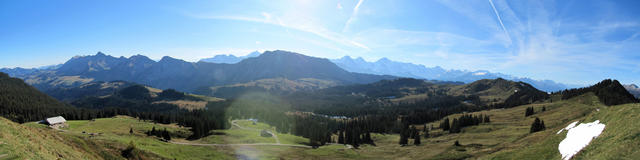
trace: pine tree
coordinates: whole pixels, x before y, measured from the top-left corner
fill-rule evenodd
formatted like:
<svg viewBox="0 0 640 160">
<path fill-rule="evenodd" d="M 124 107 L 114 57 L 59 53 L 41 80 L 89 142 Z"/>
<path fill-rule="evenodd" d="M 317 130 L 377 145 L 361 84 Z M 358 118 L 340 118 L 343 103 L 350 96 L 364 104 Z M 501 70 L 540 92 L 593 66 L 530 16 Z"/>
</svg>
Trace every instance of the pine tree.
<svg viewBox="0 0 640 160">
<path fill-rule="evenodd" d="M 410 133 L 409 131 L 410 139 L 415 139 L 416 137 L 414 136 L 418 135 L 415 133 L 418 132 L 416 128 L 414 127 L 416 126 L 411 126 L 410 131 L 409 129 Z"/>
<path fill-rule="evenodd" d="M 133 134 L 133 131 L 131 127 L 129 133 L 132 134 Z"/>
<path fill-rule="evenodd" d="M 525 116 L 526 117 L 527 117 L 534 114 L 534 108 L 532 107 L 528 107 L 527 109 L 526 107 Z"/>
<path fill-rule="evenodd" d="M 401 133 L 400 136 L 400 140 L 399 144 L 402 146 L 406 146 L 408 143 L 408 138 L 407 131 L 405 131 Z"/>
<path fill-rule="evenodd" d="M 538 118 L 536 118 L 532 124 L 531 126 L 530 133 L 532 133 L 540 131 L 545 130 L 546 127 L 544 126 L 544 122 L 542 121 Z"/>
<path fill-rule="evenodd" d="M 162 136 L 165 140 L 170 141 L 171 139 L 171 137 L 169 133 L 166 129 L 167 128 L 165 128 L 162 134 Z"/>
<path fill-rule="evenodd" d="M 419 133 L 420 132 L 416 132 L 414 143 L 414 145 L 420 145 L 421 143 L 421 137 Z"/>
<path fill-rule="evenodd" d="M 344 138 L 345 136 L 343 131 L 338 131 L 338 143 L 341 144 L 346 144 Z"/>
<path fill-rule="evenodd" d="M 450 128 L 449 133 L 460 133 L 461 129 L 461 125 L 459 120 L 455 118 L 454 118 Z"/>
<path fill-rule="evenodd" d="M 431 130 L 427 129 L 426 129 L 424 133 L 424 138 L 429 138 L 429 131 Z"/>
<path fill-rule="evenodd" d="M 154 126 L 151 131 L 150 134 L 151 135 L 155 136 L 156 135 L 158 134 L 155 132 L 157 132 L 155 128 L 155 126 Z"/>
<path fill-rule="evenodd" d="M 542 108 L 543 113 L 545 110 L 546 112 L 546 107 L 544 105 Z"/>
<path fill-rule="evenodd" d="M 447 118 L 446 117 L 440 125 L 440 129 L 441 128 L 445 131 L 449 130 L 450 128 L 449 119 Z"/>
</svg>

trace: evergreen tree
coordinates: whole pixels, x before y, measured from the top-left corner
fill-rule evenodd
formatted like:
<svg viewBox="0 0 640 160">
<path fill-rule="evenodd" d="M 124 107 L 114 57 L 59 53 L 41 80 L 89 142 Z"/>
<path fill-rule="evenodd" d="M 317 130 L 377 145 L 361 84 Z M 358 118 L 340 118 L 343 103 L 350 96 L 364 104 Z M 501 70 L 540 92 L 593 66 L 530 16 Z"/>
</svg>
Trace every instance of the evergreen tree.
<svg viewBox="0 0 640 160">
<path fill-rule="evenodd" d="M 536 117 L 536 118 L 532 124 L 531 126 L 530 133 L 532 133 L 540 131 L 545 130 L 546 127 L 544 126 L 544 122 L 540 120 L 540 119 Z"/>
<path fill-rule="evenodd" d="M 129 133 L 132 134 L 133 134 L 133 129 L 131 127 Z"/>
<path fill-rule="evenodd" d="M 405 130 L 404 132 L 400 134 L 400 140 L 399 144 L 402 146 L 406 146 L 408 143 L 408 136 Z"/>
<path fill-rule="evenodd" d="M 338 131 L 338 143 L 341 144 L 346 144 L 344 138 L 345 136 L 343 131 Z"/>
<path fill-rule="evenodd" d="M 458 119 L 454 118 L 450 128 L 449 133 L 460 133 L 461 129 L 461 125 Z"/>
<path fill-rule="evenodd" d="M 424 138 L 429 138 L 429 133 L 430 129 L 426 129 L 424 133 Z"/>
<path fill-rule="evenodd" d="M 154 136 L 158 134 L 155 132 L 157 132 L 155 128 L 155 126 L 153 126 L 152 131 L 151 129 L 150 135 L 153 135 Z"/>
<path fill-rule="evenodd" d="M 414 145 L 420 145 L 421 143 L 421 137 L 419 133 L 420 132 L 416 132 L 414 143 Z"/>
<path fill-rule="evenodd" d="M 450 128 L 449 119 L 447 118 L 446 117 L 440 125 L 440 129 L 441 128 L 445 131 L 449 130 Z"/>
<path fill-rule="evenodd" d="M 542 108 L 543 113 L 545 110 L 546 112 L 546 107 L 544 105 Z"/>
<path fill-rule="evenodd" d="M 171 139 L 171 137 L 169 133 L 166 129 L 167 128 L 165 128 L 162 134 L 162 136 L 165 140 L 170 141 Z"/>
<path fill-rule="evenodd" d="M 410 139 L 415 139 L 418 131 L 417 130 L 415 127 L 416 126 L 411 126 L 410 131 L 409 129 L 410 133 L 409 131 Z"/>
<path fill-rule="evenodd" d="M 526 107 L 525 116 L 526 117 L 527 117 L 534 114 L 535 112 L 534 113 L 534 108 L 532 107 L 528 107 L 527 109 Z"/>
</svg>

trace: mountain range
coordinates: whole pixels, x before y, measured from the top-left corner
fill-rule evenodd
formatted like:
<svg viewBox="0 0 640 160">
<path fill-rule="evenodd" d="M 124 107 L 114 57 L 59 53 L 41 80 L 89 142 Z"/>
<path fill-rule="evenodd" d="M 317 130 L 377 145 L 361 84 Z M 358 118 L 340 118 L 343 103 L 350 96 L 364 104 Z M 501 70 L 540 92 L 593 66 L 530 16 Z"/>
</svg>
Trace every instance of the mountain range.
<svg viewBox="0 0 640 160">
<path fill-rule="evenodd" d="M 343 69 L 350 72 L 371 74 L 380 75 L 388 75 L 400 77 L 446 81 L 456 81 L 468 83 L 483 79 L 491 79 L 502 78 L 515 81 L 520 81 L 528 83 L 541 90 L 551 92 L 562 90 L 569 88 L 580 87 L 576 85 L 569 85 L 555 82 L 551 80 L 536 80 L 529 78 L 522 78 L 500 73 L 495 73 L 485 70 L 470 71 L 464 70 L 457 70 L 453 69 L 449 70 L 437 66 L 433 67 L 427 67 L 423 65 L 393 61 L 387 58 L 382 58 L 376 61 L 372 62 L 367 61 L 360 57 L 356 58 L 353 58 L 349 56 L 345 56 L 339 59 L 331 59 L 331 61 Z M 200 60 L 201 62 L 224 63 L 232 64 L 240 62 L 243 59 L 254 57 L 260 54 L 259 52 L 253 52 L 246 56 L 237 57 L 233 55 L 217 55 L 214 57 Z"/>
<path fill-rule="evenodd" d="M 360 73 L 364 73 L 382 75 L 388 75 L 424 79 L 448 81 L 460 81 L 466 83 L 471 83 L 471 82 L 483 79 L 491 79 L 502 78 L 515 81 L 520 81 L 528 83 L 541 90 L 549 92 L 557 91 L 573 87 L 573 86 L 555 82 L 550 80 L 536 80 L 528 78 L 521 78 L 509 75 L 498 73 L 494 73 L 484 70 L 471 71 L 463 70 L 447 70 L 438 66 L 432 67 L 426 67 L 422 65 L 392 61 L 387 58 L 382 58 L 374 62 L 369 62 L 360 57 L 356 58 L 346 56 L 339 59 L 330 60 L 335 63 L 335 64 L 348 71 Z"/>
<path fill-rule="evenodd" d="M 337 84 L 348 84 L 369 83 L 385 79 L 392 79 L 396 77 L 347 72 L 326 59 L 307 56 L 291 52 L 276 50 L 278 51 L 268 51 L 257 57 L 248 58 L 234 64 L 226 64 L 202 62 L 195 63 L 173 58 L 166 56 L 159 61 L 155 61 L 145 56 L 139 55 L 132 56 L 128 58 L 124 57 L 117 58 L 100 52 L 95 55 L 74 57 L 58 68 L 33 71 L 18 74 L 14 71 L 12 76 L 22 78 L 26 82 L 45 92 L 52 89 L 75 87 L 94 81 L 103 81 L 107 82 L 120 80 L 142 84 L 164 89 L 171 88 L 189 92 L 202 87 L 226 85 L 249 82 L 262 79 L 277 78 L 284 78 L 292 80 L 297 80 L 303 78 L 310 78 L 330 81 Z"/>
</svg>

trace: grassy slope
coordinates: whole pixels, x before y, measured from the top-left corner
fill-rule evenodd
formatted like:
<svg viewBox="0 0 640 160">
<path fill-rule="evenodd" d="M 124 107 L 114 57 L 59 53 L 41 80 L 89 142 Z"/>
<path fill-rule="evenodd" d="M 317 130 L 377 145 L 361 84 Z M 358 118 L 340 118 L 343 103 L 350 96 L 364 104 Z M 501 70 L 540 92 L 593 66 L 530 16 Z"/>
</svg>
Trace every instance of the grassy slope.
<svg viewBox="0 0 640 160">
<path fill-rule="evenodd" d="M 633 159 L 640 156 L 640 152 L 636 149 L 640 146 L 640 123 L 634 123 L 640 120 L 640 104 L 628 104 L 608 107 L 599 103 L 596 97 L 592 93 L 566 101 L 560 102 L 562 111 L 558 113 L 551 113 L 540 116 L 545 120 L 545 124 L 553 121 L 544 118 L 563 117 L 556 125 L 549 126 L 546 131 L 529 135 L 515 142 L 513 146 L 520 146 L 520 147 L 508 149 L 486 157 L 494 159 L 559 159 L 560 155 L 557 149 L 558 145 L 566 136 L 566 131 L 556 135 L 556 132 L 570 123 L 576 121 L 580 121 L 580 123 L 587 123 L 599 120 L 606 125 L 605 129 L 601 135 L 593 141 L 578 154 L 573 159 Z M 587 109 L 583 111 L 564 110 L 569 109 Z M 596 107 L 600 111 L 593 111 Z"/>
<path fill-rule="evenodd" d="M 68 141 L 68 137 L 59 134 L 55 131 L 45 128 L 34 128 L 27 126 L 18 124 L 0 117 L 0 155 L 4 155 L 4 158 L 11 159 L 93 159 L 102 159 L 101 154 L 111 154 L 109 153 L 97 153 L 85 150 L 80 146 L 72 141 Z M 106 148 L 104 152 L 108 151 Z"/>
<path fill-rule="evenodd" d="M 166 129 L 172 133 L 175 138 L 179 136 L 185 136 L 189 134 L 188 129 L 172 125 L 155 124 L 150 122 L 140 121 L 134 118 L 123 116 L 119 116 L 112 118 L 104 118 L 93 121 L 69 121 L 69 131 L 64 133 L 70 135 L 77 137 L 88 138 L 96 142 L 114 144 L 124 147 L 132 140 L 138 149 L 163 159 L 233 159 L 229 156 L 210 147 L 200 146 L 189 146 L 172 144 L 160 141 L 156 138 L 152 136 L 147 136 L 143 133 L 154 127 L 158 130 Z M 86 134 L 82 134 L 82 130 L 88 133 L 104 133 L 101 135 L 91 138 Z M 129 134 L 129 128 L 133 128 L 134 134 Z"/>
<path fill-rule="evenodd" d="M 596 111 L 578 119 L 582 124 L 599 120 L 606 125 L 605 129 L 601 135 L 593 141 L 578 154 L 573 159 L 634 159 L 640 156 L 640 151 L 637 150 L 640 145 L 640 123 L 637 123 L 640 119 L 637 115 L 640 115 L 640 104 L 626 104 L 617 106 L 601 107 L 600 111 Z M 559 159 L 560 155 L 557 149 L 558 145 L 566 135 L 566 131 L 556 135 L 556 133 L 559 129 L 559 127 L 536 136 L 539 143 L 532 144 L 530 147 L 517 149 L 496 155 L 495 159 L 505 159 L 522 158 L 529 159 L 552 158 Z"/>
<path fill-rule="evenodd" d="M 520 106 L 507 109 L 499 109 L 476 112 L 472 114 L 483 114 L 491 116 L 491 123 L 464 128 L 462 133 L 456 134 L 448 134 L 439 129 L 434 129 L 430 131 L 431 138 L 422 139 L 422 145 L 417 146 L 413 145 L 402 147 L 397 144 L 399 138 L 398 135 L 373 135 L 377 146 L 366 145 L 355 151 L 361 155 L 356 159 L 462 159 L 466 158 L 483 159 L 558 159 L 560 155 L 557 149 L 557 145 L 564 137 L 564 133 L 558 135 L 554 134 L 561 128 L 576 120 L 582 120 L 598 109 L 602 112 L 608 108 L 601 104 L 593 94 L 588 94 L 569 100 Z M 529 135 L 530 125 L 536 117 L 540 117 L 545 123 L 547 130 Z M 536 109 L 536 114 L 529 117 L 524 117 L 525 108 L 532 106 Z M 434 122 L 426 125 L 437 127 L 440 122 Z M 463 146 L 452 146 L 457 139 Z M 546 106 L 547 111 L 541 112 L 542 106 Z M 460 114 L 448 116 L 456 119 Z M 417 128 L 422 129 L 420 124 Z"/>
</svg>

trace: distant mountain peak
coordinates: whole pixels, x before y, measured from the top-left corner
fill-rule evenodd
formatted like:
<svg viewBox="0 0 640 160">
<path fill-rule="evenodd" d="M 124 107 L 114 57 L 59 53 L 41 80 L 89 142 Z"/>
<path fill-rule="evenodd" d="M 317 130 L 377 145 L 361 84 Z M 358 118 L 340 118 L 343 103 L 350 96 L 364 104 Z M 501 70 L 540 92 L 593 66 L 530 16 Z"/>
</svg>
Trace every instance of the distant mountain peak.
<svg viewBox="0 0 640 160">
<path fill-rule="evenodd" d="M 148 57 L 143 55 L 137 54 L 138 55 L 134 55 L 128 58 L 131 60 L 146 60 L 144 61 L 149 60 L 153 61 Z"/>
<path fill-rule="evenodd" d="M 633 94 L 636 98 L 640 98 L 640 87 L 639 87 L 635 84 L 630 84 L 626 85 L 623 85 L 623 86 L 629 93 Z"/>
<path fill-rule="evenodd" d="M 173 58 L 169 56 L 164 56 L 164 58 L 163 56 L 159 62 L 168 61 L 180 61 L 180 60 Z"/>
<path fill-rule="evenodd" d="M 393 62 L 391 60 L 385 57 L 384 57 L 380 59 L 376 62 L 388 63 Z"/>
<path fill-rule="evenodd" d="M 257 57 L 263 54 L 258 51 L 254 51 L 245 56 L 237 56 L 230 54 L 223 54 L 215 55 L 214 57 L 210 58 L 205 58 L 200 60 L 199 62 L 217 63 L 234 64 L 239 62 L 247 58 Z"/>
</svg>

